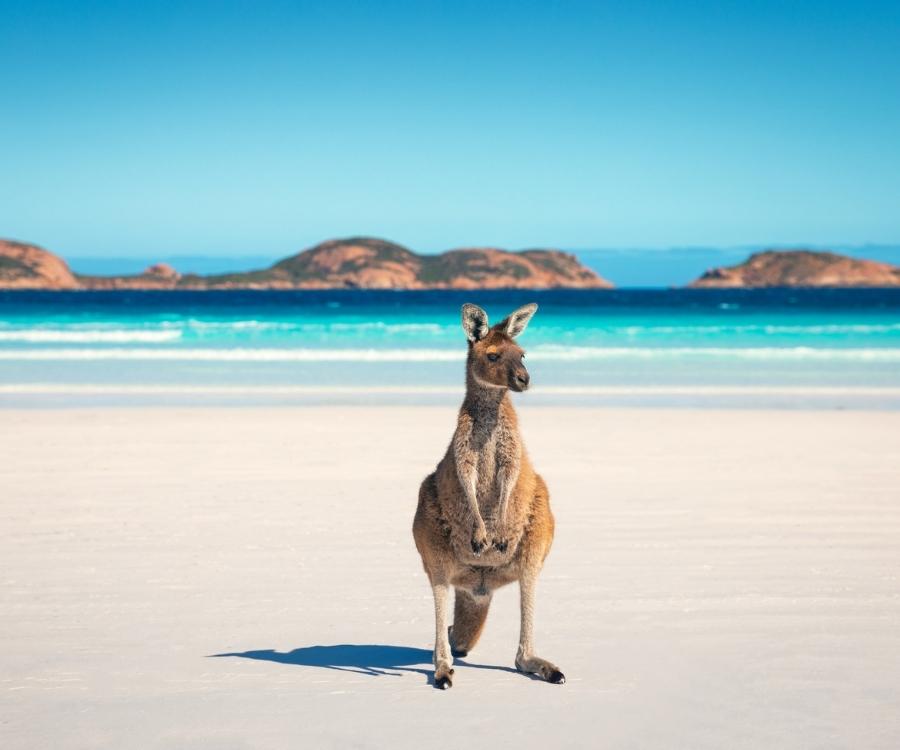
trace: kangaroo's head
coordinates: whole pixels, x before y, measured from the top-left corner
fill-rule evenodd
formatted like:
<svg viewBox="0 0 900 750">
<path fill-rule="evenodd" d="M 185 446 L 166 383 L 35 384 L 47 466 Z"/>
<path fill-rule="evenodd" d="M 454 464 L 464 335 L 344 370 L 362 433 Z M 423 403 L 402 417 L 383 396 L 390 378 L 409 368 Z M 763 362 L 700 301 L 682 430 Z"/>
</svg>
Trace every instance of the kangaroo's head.
<svg viewBox="0 0 900 750">
<path fill-rule="evenodd" d="M 523 332 L 537 309 L 537 304 L 532 303 L 519 308 L 498 324 L 490 328 L 486 312 L 475 304 L 467 303 L 462 306 L 462 325 L 469 342 L 469 349 L 467 365 L 468 371 L 477 383 L 485 387 L 506 388 L 519 392 L 528 389 L 530 378 L 523 362 L 525 351 L 513 340 Z"/>
</svg>

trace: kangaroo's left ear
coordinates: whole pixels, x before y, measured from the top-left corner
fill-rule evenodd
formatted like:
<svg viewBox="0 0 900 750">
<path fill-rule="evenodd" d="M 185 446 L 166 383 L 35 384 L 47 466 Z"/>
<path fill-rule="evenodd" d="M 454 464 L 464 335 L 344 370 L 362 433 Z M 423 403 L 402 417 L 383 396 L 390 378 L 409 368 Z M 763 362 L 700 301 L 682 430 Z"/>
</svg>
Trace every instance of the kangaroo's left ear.
<svg viewBox="0 0 900 750">
<path fill-rule="evenodd" d="M 537 303 L 531 303 L 521 307 L 512 313 L 495 327 L 513 339 L 523 333 L 532 317 L 538 309 Z"/>
</svg>

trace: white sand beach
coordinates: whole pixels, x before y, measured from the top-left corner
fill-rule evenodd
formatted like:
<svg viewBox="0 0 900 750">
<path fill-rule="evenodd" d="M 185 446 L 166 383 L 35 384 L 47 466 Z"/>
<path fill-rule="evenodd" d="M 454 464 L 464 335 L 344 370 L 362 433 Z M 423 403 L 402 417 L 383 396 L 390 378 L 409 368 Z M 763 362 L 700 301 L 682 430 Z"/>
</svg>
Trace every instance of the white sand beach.
<svg viewBox="0 0 900 750">
<path fill-rule="evenodd" d="M 558 535 L 540 582 L 536 629 L 538 653 L 557 662 L 568 677 L 565 686 L 546 685 L 513 672 L 519 614 L 514 586 L 497 594 L 482 643 L 457 666 L 454 688 L 444 693 L 429 686 L 433 624 L 431 595 L 409 532 L 420 481 L 441 456 L 455 424 L 453 407 L 6 409 L 0 417 L 0 748 L 114 748 L 522 747 L 699 748 L 898 748 L 900 740 L 900 412 L 530 408 L 520 408 L 523 433 L 534 463 L 550 485 Z"/>
</svg>

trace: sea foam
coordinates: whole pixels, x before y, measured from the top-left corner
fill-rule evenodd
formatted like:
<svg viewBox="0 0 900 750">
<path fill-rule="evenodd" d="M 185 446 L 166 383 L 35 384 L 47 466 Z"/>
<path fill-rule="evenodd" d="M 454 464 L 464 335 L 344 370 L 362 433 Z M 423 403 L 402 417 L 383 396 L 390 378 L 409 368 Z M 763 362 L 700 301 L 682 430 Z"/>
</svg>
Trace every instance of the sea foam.
<svg viewBox="0 0 900 750">
<path fill-rule="evenodd" d="M 183 348 L 179 347 L 151 348 L 85 348 L 0 349 L 0 360 L 116 360 L 262 362 L 446 362 L 463 360 L 466 352 L 455 349 L 396 348 L 392 349 L 354 348 Z M 730 347 L 572 347 L 552 345 L 542 345 L 528 351 L 527 360 L 562 361 L 618 360 L 667 360 L 690 359 L 774 361 L 900 362 L 900 348 Z"/>
<path fill-rule="evenodd" d="M 130 330 L 126 329 L 106 330 L 52 329 L 32 328 L 17 330 L 0 330 L 0 341 L 36 343 L 163 343 L 176 341 L 182 337 L 182 332 L 178 330 Z"/>
</svg>

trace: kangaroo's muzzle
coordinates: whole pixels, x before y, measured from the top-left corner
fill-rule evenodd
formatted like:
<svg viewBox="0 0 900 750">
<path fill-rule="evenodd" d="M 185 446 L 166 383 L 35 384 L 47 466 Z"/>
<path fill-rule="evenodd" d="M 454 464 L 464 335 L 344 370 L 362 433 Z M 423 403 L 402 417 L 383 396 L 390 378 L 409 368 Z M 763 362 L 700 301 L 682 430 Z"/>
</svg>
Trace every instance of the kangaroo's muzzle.
<svg viewBox="0 0 900 750">
<path fill-rule="evenodd" d="M 523 368 L 517 368 L 512 375 L 510 386 L 513 391 L 522 392 L 528 389 L 530 382 L 530 377 L 527 371 Z"/>
</svg>

